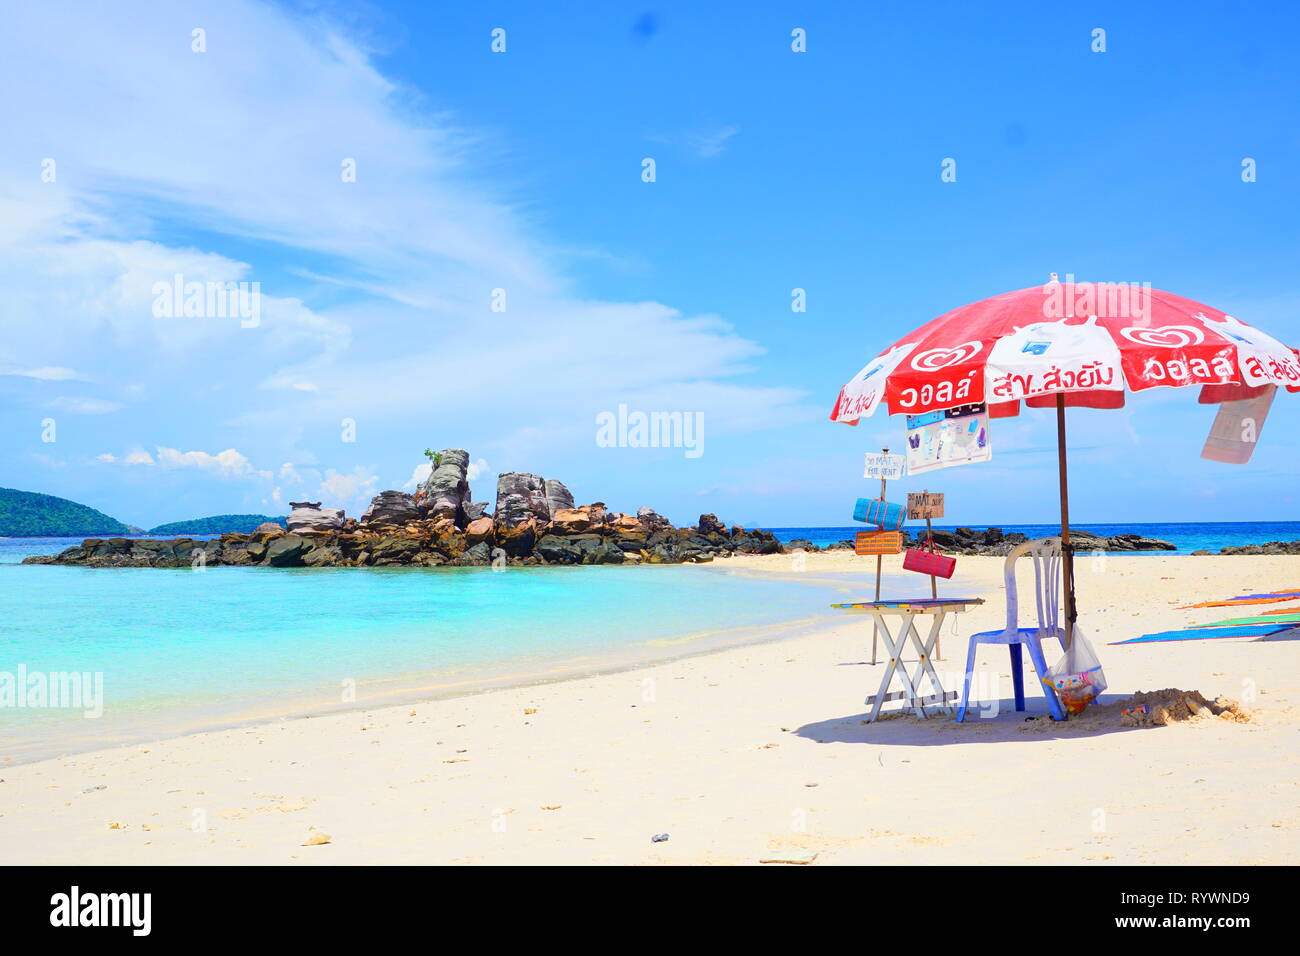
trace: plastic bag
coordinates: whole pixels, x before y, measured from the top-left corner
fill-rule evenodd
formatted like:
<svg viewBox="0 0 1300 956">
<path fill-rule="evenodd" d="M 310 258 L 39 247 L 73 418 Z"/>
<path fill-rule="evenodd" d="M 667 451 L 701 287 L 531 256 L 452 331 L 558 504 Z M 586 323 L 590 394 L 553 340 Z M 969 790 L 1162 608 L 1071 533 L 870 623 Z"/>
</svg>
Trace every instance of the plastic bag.
<svg viewBox="0 0 1300 956">
<path fill-rule="evenodd" d="M 1070 647 L 1056 664 L 1049 668 L 1046 682 L 1058 695 L 1068 714 L 1079 714 L 1106 689 L 1107 685 L 1102 667 L 1089 641 L 1077 624 L 1073 629 L 1073 639 Z"/>
</svg>

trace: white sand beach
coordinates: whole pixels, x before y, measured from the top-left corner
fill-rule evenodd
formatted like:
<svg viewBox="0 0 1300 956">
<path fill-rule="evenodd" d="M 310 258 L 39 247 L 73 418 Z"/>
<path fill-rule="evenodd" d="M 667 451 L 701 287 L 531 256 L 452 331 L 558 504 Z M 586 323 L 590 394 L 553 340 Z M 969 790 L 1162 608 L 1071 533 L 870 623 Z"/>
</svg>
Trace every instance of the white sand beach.
<svg viewBox="0 0 1300 956">
<path fill-rule="evenodd" d="M 1177 604 L 1300 586 L 1300 557 L 1166 557 L 1109 555 L 1102 571 L 1083 558 L 1077 575 L 1082 624 L 1101 656 L 1109 683 L 1107 702 L 1137 691 L 1174 687 L 1241 700 L 1249 722 L 1205 717 L 1159 728 L 1123 728 L 1115 704 L 1064 725 L 1049 722 L 1026 662 L 1030 721 L 1011 711 L 1008 655 L 1000 647 L 982 650 L 979 667 L 1001 677 L 1002 711 L 996 718 L 864 721 L 863 696 L 875 692 L 883 665 L 870 666 L 870 618 L 854 616 L 827 632 L 693 656 L 638 669 L 407 705 L 268 723 L 24 764 L 0 764 L 0 862 L 35 864 L 757 864 L 768 859 L 818 865 L 919 863 L 1178 864 L 1294 863 L 1300 854 L 1299 641 L 1214 640 L 1107 647 L 1107 641 L 1258 612 L 1253 608 L 1177 609 Z M 944 633 L 940 669 L 946 688 L 958 689 L 968 633 L 1002 625 L 1001 559 L 964 557 L 940 594 L 986 597 L 985 606 L 956 618 L 957 634 Z M 867 599 L 874 562 L 841 552 L 808 555 L 803 573 L 861 571 L 863 582 L 837 599 Z M 791 556 L 733 558 L 722 564 L 759 573 L 792 574 Z M 837 600 L 835 592 L 809 589 L 810 606 Z"/>
</svg>

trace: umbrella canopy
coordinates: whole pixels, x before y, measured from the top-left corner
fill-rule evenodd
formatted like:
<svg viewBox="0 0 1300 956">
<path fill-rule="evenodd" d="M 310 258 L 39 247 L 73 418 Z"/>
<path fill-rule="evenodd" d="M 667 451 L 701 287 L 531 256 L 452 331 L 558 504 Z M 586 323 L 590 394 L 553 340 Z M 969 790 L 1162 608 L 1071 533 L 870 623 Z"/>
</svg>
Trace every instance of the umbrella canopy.
<svg viewBox="0 0 1300 956">
<path fill-rule="evenodd" d="M 1047 284 L 1010 292 L 958 308 L 926 324 L 882 351 L 840 390 L 830 419 L 854 425 L 884 403 L 889 414 L 916 414 L 967 405 L 986 404 L 991 418 L 1017 416 L 1021 406 L 1056 407 L 1067 643 L 1076 617 L 1069 526 L 1065 430 L 1065 407 L 1123 408 L 1126 388 L 1135 392 L 1152 388 L 1199 386 L 1202 404 L 1251 398 L 1277 386 L 1300 392 L 1300 352 L 1220 311 L 1181 296 L 1136 284 L 1059 283 L 1055 274 Z"/>
<path fill-rule="evenodd" d="M 852 424 L 886 402 L 889 414 L 915 414 L 970 404 L 988 403 L 991 417 L 1018 415 L 1021 400 L 1032 407 L 1055 407 L 1057 395 L 1065 395 L 1064 405 L 1098 408 L 1123 408 L 1125 387 L 1135 392 L 1158 387 L 1203 386 L 1202 401 L 1216 402 L 1252 396 L 1269 384 L 1300 391 L 1300 355 L 1271 337 L 1218 310 L 1174 294 L 1134 285 L 1051 282 L 969 304 L 939 317 L 884 350 L 840 390 L 831 419 Z"/>
</svg>

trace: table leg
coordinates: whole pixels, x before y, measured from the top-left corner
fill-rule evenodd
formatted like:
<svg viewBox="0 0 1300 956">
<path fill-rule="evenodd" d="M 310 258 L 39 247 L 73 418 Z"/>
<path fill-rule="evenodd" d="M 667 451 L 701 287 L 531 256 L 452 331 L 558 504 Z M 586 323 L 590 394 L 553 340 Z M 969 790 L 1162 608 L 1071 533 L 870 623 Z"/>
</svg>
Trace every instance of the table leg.
<svg viewBox="0 0 1300 956">
<path fill-rule="evenodd" d="M 920 654 L 920 662 L 914 677 L 914 682 L 919 687 L 922 681 L 922 675 L 927 676 L 937 695 L 937 706 L 946 713 L 950 713 L 952 708 L 947 702 L 946 693 L 933 666 L 932 652 L 937 643 L 946 612 L 939 610 L 935 615 L 926 641 L 922 644 L 919 634 L 913 626 L 911 632 L 912 638 Z"/>
</svg>

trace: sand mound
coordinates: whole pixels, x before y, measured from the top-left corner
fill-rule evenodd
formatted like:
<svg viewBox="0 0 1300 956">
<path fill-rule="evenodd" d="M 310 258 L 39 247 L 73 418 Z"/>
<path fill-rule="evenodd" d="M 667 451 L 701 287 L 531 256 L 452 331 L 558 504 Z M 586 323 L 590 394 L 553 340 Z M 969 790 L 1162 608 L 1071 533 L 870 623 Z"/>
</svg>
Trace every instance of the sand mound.
<svg viewBox="0 0 1300 956">
<path fill-rule="evenodd" d="M 1249 722 L 1249 716 L 1241 710 L 1237 702 L 1221 696 L 1209 701 L 1198 691 L 1185 691 L 1174 687 L 1161 690 L 1135 693 L 1128 701 L 1120 701 L 1108 706 L 1121 710 L 1143 704 L 1147 706 L 1147 713 L 1130 713 L 1120 717 L 1120 724 L 1131 727 L 1164 726 L 1177 722 L 1214 717 L 1240 722 Z"/>
</svg>

